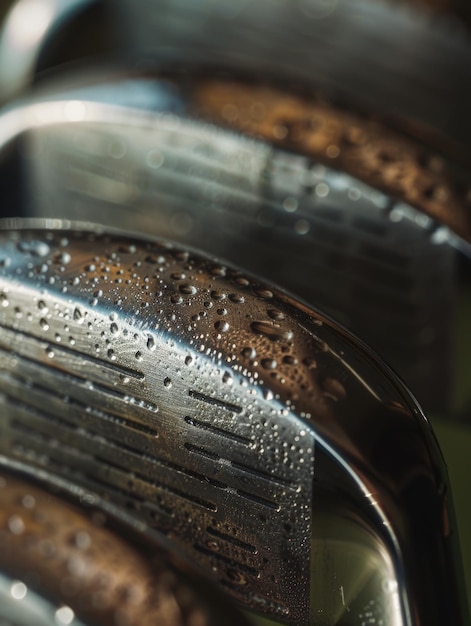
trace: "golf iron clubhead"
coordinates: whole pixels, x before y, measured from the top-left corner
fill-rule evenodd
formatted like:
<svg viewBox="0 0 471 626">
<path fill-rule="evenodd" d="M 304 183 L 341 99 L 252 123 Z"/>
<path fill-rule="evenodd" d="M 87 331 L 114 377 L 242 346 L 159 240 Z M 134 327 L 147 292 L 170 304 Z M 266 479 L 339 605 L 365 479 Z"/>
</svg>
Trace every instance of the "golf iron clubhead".
<svg viewBox="0 0 471 626">
<path fill-rule="evenodd" d="M 248 626 L 246 619 L 182 558 L 164 543 L 155 542 L 146 552 L 136 539 L 136 530 L 126 527 L 122 519 L 120 528 L 112 515 L 105 515 L 97 504 L 84 506 L 80 490 L 76 490 L 74 499 L 68 494 L 50 493 L 51 485 L 47 491 L 37 475 L 33 477 L 26 472 L 11 472 L 2 467 L 0 473 L 0 623 L 5 626 L 139 626 L 143 624 L 165 626 L 217 626 L 223 622 L 236 626 Z"/>
<path fill-rule="evenodd" d="M 169 238 L 227 261 L 279 285 L 325 311 L 377 350 L 400 374 L 427 411 L 454 416 L 466 415 L 466 402 L 457 400 L 455 315 L 466 282 L 456 271 L 471 236 L 471 224 L 461 181 L 452 164 L 385 125 L 320 100 L 317 95 L 306 96 L 243 82 L 205 78 L 103 75 L 93 81 L 87 73 L 86 84 L 51 89 L 4 112 L 0 119 L 0 196 L 4 216 L 30 216 L 88 221 Z"/>
<path fill-rule="evenodd" d="M 462 401 L 456 388 L 456 346 L 461 342 L 454 337 L 457 293 L 455 243 L 470 251 L 469 97 L 471 38 L 467 29 L 469 9 L 464 2 L 339 0 L 260 0 L 256 3 L 197 3 L 180 0 L 152 2 L 74 0 L 19 0 L 9 14 L 0 37 L 0 86 L 6 106 L 0 121 L 3 179 L 0 183 L 3 216 L 37 216 L 95 222 L 178 240 L 270 279 L 329 313 L 376 349 L 398 371 L 428 412 L 467 419 L 469 400 Z M 24 25 L 34 8 L 38 26 L 26 43 Z M 436 20 L 430 7 L 442 13 Z M 19 94 L 27 99 L 12 104 Z"/>
<path fill-rule="evenodd" d="M 459 561 L 458 541 L 445 467 L 429 424 L 402 382 L 362 343 L 320 313 L 238 271 L 168 243 L 77 229 L 56 220 L 4 229 L 0 237 L 1 454 L 12 463 L 24 464 L 95 494 L 130 512 L 143 523 L 142 534 L 151 538 L 155 528 L 164 533 L 213 574 L 223 589 L 248 609 L 286 624 L 351 625 L 370 623 L 392 626 L 437 626 L 469 623 Z"/>
</svg>

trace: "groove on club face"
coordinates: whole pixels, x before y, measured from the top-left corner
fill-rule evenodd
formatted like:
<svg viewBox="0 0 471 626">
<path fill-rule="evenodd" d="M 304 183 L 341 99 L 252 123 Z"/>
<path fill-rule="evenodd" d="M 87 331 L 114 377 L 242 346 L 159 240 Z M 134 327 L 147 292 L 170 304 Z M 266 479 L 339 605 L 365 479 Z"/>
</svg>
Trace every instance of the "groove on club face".
<svg viewBox="0 0 471 626">
<path fill-rule="evenodd" d="M 178 541 L 199 562 L 212 570 L 223 587 L 248 608 L 288 623 L 305 624 L 320 617 L 325 602 L 331 614 L 355 625 L 376 600 L 391 626 L 439 623 L 445 613 L 460 623 L 462 612 L 451 550 L 454 539 L 442 524 L 446 503 L 446 478 L 434 440 L 416 405 L 394 376 L 358 341 L 319 314 L 227 267 L 162 243 L 151 243 L 120 236 L 60 229 L 54 231 L 27 229 L 1 232 L 0 329 L 2 413 L 0 451 L 11 458 L 43 468 L 111 500 Z M 335 582 L 337 561 L 346 549 L 354 556 L 340 594 Z M 352 592 L 355 575 L 369 553 L 373 564 L 362 592 Z M 432 606 L 420 590 L 438 584 L 445 590 Z M 319 592 L 327 571 L 329 594 Z M 373 587 L 382 597 L 365 597 Z M 334 528 L 349 528 L 336 537 Z"/>
</svg>

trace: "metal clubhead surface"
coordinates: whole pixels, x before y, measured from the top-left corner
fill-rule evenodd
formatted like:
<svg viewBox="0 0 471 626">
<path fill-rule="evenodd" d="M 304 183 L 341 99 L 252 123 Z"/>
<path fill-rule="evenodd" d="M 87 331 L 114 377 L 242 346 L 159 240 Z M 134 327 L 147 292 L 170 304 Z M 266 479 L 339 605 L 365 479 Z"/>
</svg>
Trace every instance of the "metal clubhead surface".
<svg viewBox="0 0 471 626">
<path fill-rule="evenodd" d="M 42 229 L 12 229 L 1 232 L 0 327 L 2 415 L 1 454 L 61 477 L 130 510 L 145 523 L 149 537 L 156 527 L 177 541 L 195 560 L 211 569 L 223 588 L 248 608 L 290 624 L 361 624 L 369 613 L 389 626 L 464 624 L 467 618 L 461 593 L 455 529 L 446 472 L 429 425 L 409 392 L 366 346 L 319 313 L 237 271 L 168 244 L 65 228 L 52 220 Z"/>
<path fill-rule="evenodd" d="M 454 318 L 458 293 L 466 283 L 458 279 L 456 268 L 461 259 L 457 247 L 466 247 L 471 232 L 462 181 L 451 164 L 385 125 L 321 101 L 317 96 L 305 97 L 277 89 L 232 81 L 116 75 L 97 78 L 86 86 L 52 91 L 12 109 L 0 117 L 1 168 L 0 195 L 4 216 L 32 216 L 96 222 L 129 231 L 159 235 L 205 251 L 275 283 L 325 311 L 377 350 L 400 374 L 427 410 L 449 414 L 458 413 L 454 381 L 456 376 Z M 247 138 L 234 130 L 256 136 Z"/>
</svg>

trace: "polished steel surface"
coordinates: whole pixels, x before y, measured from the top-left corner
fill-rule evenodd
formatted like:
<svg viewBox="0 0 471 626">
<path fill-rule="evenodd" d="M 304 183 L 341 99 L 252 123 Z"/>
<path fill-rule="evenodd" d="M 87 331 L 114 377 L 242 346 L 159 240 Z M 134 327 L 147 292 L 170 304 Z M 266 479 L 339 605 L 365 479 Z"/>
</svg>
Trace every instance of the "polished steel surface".
<svg viewBox="0 0 471 626">
<path fill-rule="evenodd" d="M 125 76 L 51 93 L 6 111 L 0 122 L 3 169 L 10 172 L 0 189 L 8 213 L 86 220 L 164 236 L 202 250 L 269 279 L 324 310 L 370 344 L 399 372 L 427 410 L 459 415 L 467 401 L 458 401 L 455 387 L 457 338 L 452 328 L 459 292 L 467 285 L 456 273 L 461 254 L 468 253 L 471 226 L 465 199 L 457 192 L 463 185 L 453 168 L 437 155 L 369 119 L 362 118 L 315 100 L 234 83 Z M 245 137 L 225 127 L 229 124 L 263 139 Z M 288 126 L 292 129 L 289 135 L 275 133 Z"/>
<path fill-rule="evenodd" d="M 389 625 L 466 623 L 465 603 L 461 604 L 459 557 L 455 553 L 457 539 L 445 469 L 432 432 L 412 396 L 371 351 L 323 315 L 232 269 L 164 243 L 59 228 L 57 221 L 49 221 L 47 230 L 4 230 L 1 239 L 1 327 L 3 416 L 1 454 L 55 473 L 129 508 L 151 528 L 158 527 L 186 548 L 196 561 L 208 565 L 225 589 L 249 608 L 289 623 L 359 623 L 373 601 Z M 338 597 L 319 591 L 337 585 Z M 429 589 L 441 589 L 432 598 Z"/>
</svg>

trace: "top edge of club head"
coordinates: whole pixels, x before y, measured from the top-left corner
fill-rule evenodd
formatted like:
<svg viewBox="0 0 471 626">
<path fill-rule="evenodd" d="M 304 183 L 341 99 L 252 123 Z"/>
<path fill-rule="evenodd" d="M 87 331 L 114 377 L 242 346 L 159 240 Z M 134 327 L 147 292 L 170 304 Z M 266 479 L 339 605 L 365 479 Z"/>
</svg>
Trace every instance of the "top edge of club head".
<svg viewBox="0 0 471 626">
<path fill-rule="evenodd" d="M 255 5 L 242 0 L 236 7 L 226 1 L 217 4 L 165 1 L 146 3 L 145 7 L 129 0 L 103 2 L 107 15 L 107 28 L 116 35 L 116 48 L 113 52 L 116 61 L 151 67 L 169 67 L 183 64 L 189 69 L 222 67 L 229 70 L 282 78 L 292 83 L 322 86 L 339 94 L 347 100 L 366 104 L 370 108 L 408 120 L 414 119 L 465 149 L 471 132 L 468 122 L 469 92 L 461 87 L 470 80 L 471 36 L 460 21 L 443 13 L 438 20 L 416 3 L 386 1 L 344 0 L 311 1 L 261 0 Z M 51 23 L 40 38 L 36 37 L 21 64 L 24 68 L 11 72 L 11 57 L 7 34 L 11 24 L 7 23 L 2 44 L 5 50 L 3 78 L 5 94 L 28 90 L 36 56 L 47 42 Z M 36 0 L 36 4 L 55 6 L 57 23 L 71 12 L 70 7 L 85 6 L 91 2 L 75 0 L 59 3 Z M 455 116 L 449 116 L 436 95 L 438 86 L 446 102 L 454 102 Z M 22 0 L 16 7 L 26 7 L 31 0 Z"/>
<path fill-rule="evenodd" d="M 454 520 L 444 464 L 431 429 L 410 393 L 373 352 L 334 322 L 288 296 L 220 264 L 167 243 L 70 229 L 42 230 L 28 228 L 27 221 L 22 229 L 1 232 L 0 306 L 1 390 L 3 398 L 2 453 L 56 472 L 130 507 L 183 545 L 194 558 L 212 568 L 223 587 L 247 607 L 289 623 L 314 624 L 324 610 L 333 624 L 343 612 L 354 625 L 375 601 L 390 626 L 430 626 L 451 618 L 454 624 L 467 624 Z M 385 597 L 364 597 L 352 584 L 352 571 L 344 584 L 336 578 L 342 568 L 338 555 L 358 544 L 363 546 L 352 570 L 369 563 L 375 574 L 362 572 L 365 588 Z"/>
<path fill-rule="evenodd" d="M 24 471 L 2 467 L 0 471 L 0 524 L 2 540 L 0 559 L 0 618 L 15 626 L 37 624 L 120 626 L 138 626 L 143 623 L 176 626 L 199 624 L 220 624 L 223 617 L 225 622 L 248 625 L 244 617 L 186 560 L 167 542 L 155 537 L 151 547 L 143 545 L 140 537 L 128 527 L 119 526 L 97 503 L 84 502 L 77 497 L 67 497 Z"/>
<path fill-rule="evenodd" d="M 460 399 L 455 388 L 455 363 L 451 328 L 456 289 L 466 288 L 463 272 L 457 280 L 455 266 L 469 258 L 471 223 L 465 184 L 451 163 L 388 126 L 324 101 L 315 94 L 303 96 L 280 88 L 212 78 L 100 73 L 93 79 L 86 73 L 84 82 L 59 86 L 4 112 L 0 119 L 0 155 L 3 174 L 0 186 L 4 214 L 33 215 L 91 221 L 170 238 L 219 257 L 266 278 L 324 309 L 375 348 L 401 375 L 427 411 L 454 417 L 465 415 L 466 393 Z M 263 110 L 265 115 L 227 120 L 225 114 L 227 106 L 244 111 Z M 392 338 L 393 325 L 400 334 L 400 342 Z M 311 117 L 325 121 L 311 128 Z M 276 138 L 278 129 L 289 129 L 289 133 Z M 344 281 L 344 289 L 332 287 L 337 280 Z M 329 152 L 333 144 L 337 155 L 333 162 Z M 381 308 L 381 323 L 376 324 L 377 308 Z"/>
<path fill-rule="evenodd" d="M 327 102 L 320 92 L 286 89 L 282 81 L 253 83 L 248 77 L 220 76 L 216 73 L 191 75 L 177 71 L 154 75 L 143 72 L 96 68 L 94 72 L 82 71 L 53 83 L 4 109 L 0 118 L 0 155 L 2 159 L 15 142 L 22 142 L 20 152 L 25 168 L 34 168 L 34 149 L 50 151 L 55 144 L 74 168 L 73 154 L 79 159 L 81 135 L 91 128 L 129 144 L 130 153 L 140 167 L 138 144 L 146 143 L 142 136 L 143 129 L 156 141 L 155 149 L 169 150 L 168 135 L 173 132 L 178 141 L 177 148 L 197 139 L 226 165 L 232 165 L 239 175 L 249 180 L 262 179 L 272 160 L 271 149 L 283 150 L 346 173 L 354 179 L 378 190 L 378 195 L 390 195 L 390 204 L 407 203 L 430 217 L 434 222 L 428 228 L 448 227 L 450 244 L 465 250 L 471 234 L 466 188 L 469 177 L 466 168 L 459 167 L 459 156 L 456 152 L 445 157 L 432 144 L 410 136 L 387 121 L 379 122 L 369 110 L 350 110 L 334 102 Z M 92 169 L 95 156 L 110 168 L 113 161 L 119 180 L 123 176 L 118 161 L 127 154 L 92 152 L 87 155 Z M 44 211 L 26 192 L 25 202 L 30 212 Z M 411 170 L 411 177 L 404 181 L 399 174 L 405 166 Z M 333 126 L 328 132 L 317 127 Z M 158 169 L 158 162 L 148 166 Z M 31 183 L 26 175 L 23 184 Z M 448 201 L 446 210 L 441 206 Z M 382 176 L 381 167 L 387 170 Z"/>
</svg>

